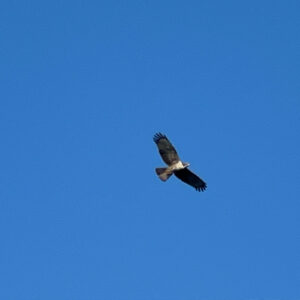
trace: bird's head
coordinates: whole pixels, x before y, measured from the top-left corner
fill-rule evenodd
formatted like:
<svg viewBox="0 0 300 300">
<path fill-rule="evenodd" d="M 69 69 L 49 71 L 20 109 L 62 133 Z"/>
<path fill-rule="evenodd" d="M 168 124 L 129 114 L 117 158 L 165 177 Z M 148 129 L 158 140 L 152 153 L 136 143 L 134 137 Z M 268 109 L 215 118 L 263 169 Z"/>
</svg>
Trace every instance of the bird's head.
<svg viewBox="0 0 300 300">
<path fill-rule="evenodd" d="M 184 168 L 188 167 L 189 165 L 190 167 L 190 163 L 186 162 L 183 163 Z"/>
</svg>

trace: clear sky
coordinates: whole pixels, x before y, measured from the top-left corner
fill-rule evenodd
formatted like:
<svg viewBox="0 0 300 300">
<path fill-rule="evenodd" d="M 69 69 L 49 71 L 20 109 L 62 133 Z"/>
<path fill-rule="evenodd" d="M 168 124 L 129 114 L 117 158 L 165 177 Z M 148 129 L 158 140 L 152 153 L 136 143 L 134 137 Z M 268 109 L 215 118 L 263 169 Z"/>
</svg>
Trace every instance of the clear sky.
<svg viewBox="0 0 300 300">
<path fill-rule="evenodd" d="M 129 300 L 300 300 L 300 223 L 299 219 L 300 199 L 300 1 L 269 0 L 135 1 L 27 1 L 3 0 L 0 5 L 0 80 L 0 138 L 0 299 L 84 300 L 88 299 Z M 191 163 L 190 168 L 207 182 L 208 190 L 202 193 L 172 177 L 164 184 L 157 177 L 153 169 L 164 165 L 152 140 L 153 135 L 159 131 L 166 134 L 176 147 L 182 159 Z"/>
</svg>

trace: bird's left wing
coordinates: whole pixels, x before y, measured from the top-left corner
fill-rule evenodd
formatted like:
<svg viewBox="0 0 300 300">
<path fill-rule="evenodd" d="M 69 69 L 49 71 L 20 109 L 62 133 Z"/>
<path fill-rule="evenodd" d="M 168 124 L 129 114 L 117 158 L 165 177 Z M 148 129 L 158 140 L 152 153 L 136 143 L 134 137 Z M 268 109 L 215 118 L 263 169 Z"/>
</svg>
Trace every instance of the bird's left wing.
<svg viewBox="0 0 300 300">
<path fill-rule="evenodd" d="M 178 170 L 174 172 L 175 176 L 184 182 L 192 186 L 198 191 L 203 191 L 205 190 L 207 186 L 205 182 L 195 174 L 191 172 L 188 168 L 183 168 L 185 169 Z"/>
<path fill-rule="evenodd" d="M 163 160 L 167 165 L 171 165 L 178 162 L 179 161 L 179 157 L 174 147 L 171 143 L 166 136 L 161 133 L 156 133 L 153 138 L 154 142 L 156 143 L 159 150 L 159 152 Z"/>
</svg>

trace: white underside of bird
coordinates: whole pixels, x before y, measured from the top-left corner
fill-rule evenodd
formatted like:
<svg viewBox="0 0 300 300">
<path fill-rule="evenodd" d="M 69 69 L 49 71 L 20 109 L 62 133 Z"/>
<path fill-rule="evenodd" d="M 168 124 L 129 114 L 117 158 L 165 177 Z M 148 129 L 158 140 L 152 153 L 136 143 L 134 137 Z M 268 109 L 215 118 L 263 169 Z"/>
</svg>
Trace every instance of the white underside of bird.
<svg viewBox="0 0 300 300">
<path fill-rule="evenodd" d="M 183 163 L 182 161 L 179 161 L 167 167 L 163 168 L 164 167 L 158 168 L 156 168 L 156 172 L 159 177 L 162 181 L 166 181 L 173 173 L 175 171 L 183 169 L 189 166 L 191 164 L 187 163 Z"/>
</svg>

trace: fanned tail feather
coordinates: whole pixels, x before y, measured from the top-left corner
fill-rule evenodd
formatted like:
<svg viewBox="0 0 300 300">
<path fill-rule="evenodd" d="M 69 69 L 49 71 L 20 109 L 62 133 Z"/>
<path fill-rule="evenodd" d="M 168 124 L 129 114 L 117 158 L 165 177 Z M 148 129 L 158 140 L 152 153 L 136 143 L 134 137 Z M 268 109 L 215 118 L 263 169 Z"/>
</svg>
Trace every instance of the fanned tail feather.
<svg viewBox="0 0 300 300">
<path fill-rule="evenodd" d="M 171 171 L 167 169 L 169 168 L 157 168 L 155 169 L 156 173 L 162 181 L 164 181 L 168 180 L 168 178 L 174 173 Z"/>
</svg>

